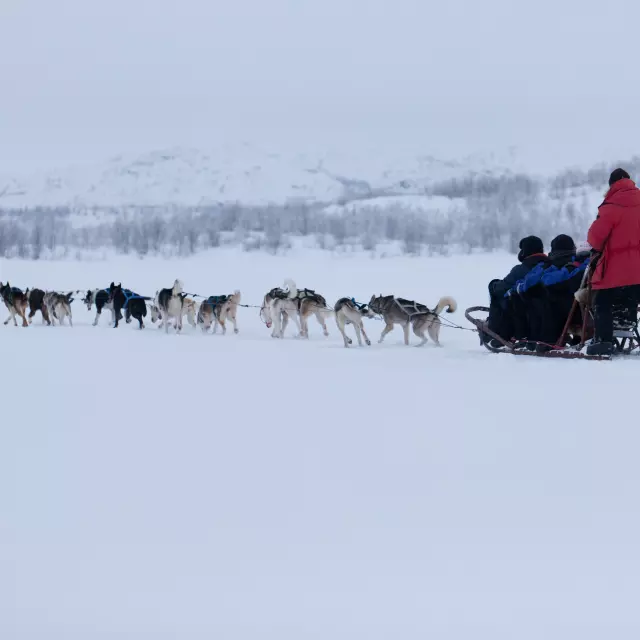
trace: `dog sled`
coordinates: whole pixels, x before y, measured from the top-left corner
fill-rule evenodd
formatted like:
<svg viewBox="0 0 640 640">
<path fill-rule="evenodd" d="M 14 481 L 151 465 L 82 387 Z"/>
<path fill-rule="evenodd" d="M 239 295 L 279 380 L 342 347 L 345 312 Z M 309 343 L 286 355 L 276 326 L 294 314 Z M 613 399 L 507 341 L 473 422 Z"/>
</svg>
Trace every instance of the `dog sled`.
<svg viewBox="0 0 640 640">
<path fill-rule="evenodd" d="M 465 317 L 476 329 L 480 337 L 480 344 L 491 352 L 533 357 L 597 360 L 609 360 L 616 357 L 628 355 L 640 355 L 640 334 L 638 326 L 638 309 L 631 308 L 622 301 L 613 308 L 613 354 L 587 354 L 587 346 L 594 337 L 595 318 L 594 305 L 594 297 L 591 287 L 591 279 L 597 260 L 593 260 L 584 273 L 580 287 L 575 295 L 561 334 L 555 344 L 547 344 L 541 342 L 506 340 L 488 327 L 489 308 L 484 306 L 476 306 L 466 309 Z M 535 350 L 523 347 L 523 342 L 534 346 Z"/>
</svg>

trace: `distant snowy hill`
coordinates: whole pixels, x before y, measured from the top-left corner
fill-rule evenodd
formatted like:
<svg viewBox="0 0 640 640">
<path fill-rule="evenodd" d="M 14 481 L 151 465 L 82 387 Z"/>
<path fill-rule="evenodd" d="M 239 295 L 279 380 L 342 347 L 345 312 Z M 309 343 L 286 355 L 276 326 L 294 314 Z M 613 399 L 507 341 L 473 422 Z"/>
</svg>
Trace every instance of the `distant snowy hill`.
<svg viewBox="0 0 640 640">
<path fill-rule="evenodd" d="M 226 147 L 213 151 L 182 148 L 160 150 L 133 157 L 116 157 L 101 165 L 83 166 L 31 176 L 0 176 L 0 207 L 8 208 L 68 206 L 74 208 L 162 205 L 199 206 L 218 203 L 238 202 L 247 205 L 299 201 L 343 204 L 352 200 L 382 196 L 422 195 L 436 182 L 471 174 L 493 176 L 509 173 L 508 165 L 493 158 L 471 157 L 459 161 L 440 159 L 425 155 L 391 154 L 373 151 L 348 154 L 293 154 L 271 153 L 245 144 L 234 148 Z"/>
</svg>

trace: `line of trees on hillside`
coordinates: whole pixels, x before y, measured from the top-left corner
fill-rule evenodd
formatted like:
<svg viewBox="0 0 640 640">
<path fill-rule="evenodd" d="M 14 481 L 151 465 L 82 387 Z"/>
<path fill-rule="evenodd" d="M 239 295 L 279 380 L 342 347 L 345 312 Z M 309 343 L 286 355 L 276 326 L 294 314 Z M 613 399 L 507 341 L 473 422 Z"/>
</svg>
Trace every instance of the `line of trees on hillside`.
<svg viewBox="0 0 640 640">
<path fill-rule="evenodd" d="M 589 172 L 567 171 L 546 182 L 522 175 L 495 178 L 469 176 L 436 184 L 430 194 L 456 199 L 446 211 L 435 209 L 419 211 L 400 204 L 383 208 L 361 201 L 356 204 L 327 209 L 326 205 L 300 203 L 259 207 L 228 204 L 195 208 L 133 207 L 79 211 L 66 208 L 35 208 L 19 210 L 0 210 L 0 256 L 38 259 L 85 251 L 108 249 L 127 254 L 189 255 L 225 244 L 238 244 L 248 250 L 264 250 L 276 253 L 287 249 L 293 236 L 315 237 L 320 248 L 335 250 L 350 246 L 372 251 L 380 244 L 396 241 L 406 254 L 447 253 L 453 247 L 462 251 L 504 249 L 515 252 L 520 237 L 534 233 L 548 240 L 558 233 L 567 233 L 582 239 L 594 215 L 586 195 L 589 189 L 605 187 L 608 174 L 605 169 L 594 169 Z"/>
</svg>

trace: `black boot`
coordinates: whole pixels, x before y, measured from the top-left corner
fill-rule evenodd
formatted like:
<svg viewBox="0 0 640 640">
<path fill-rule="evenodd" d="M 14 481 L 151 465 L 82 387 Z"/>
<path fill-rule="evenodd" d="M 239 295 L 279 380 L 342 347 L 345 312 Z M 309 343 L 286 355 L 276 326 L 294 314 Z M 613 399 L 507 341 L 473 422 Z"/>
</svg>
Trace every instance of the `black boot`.
<svg viewBox="0 0 640 640">
<path fill-rule="evenodd" d="M 587 355 L 595 355 L 599 356 L 606 355 L 613 355 L 613 343 L 604 341 L 593 342 L 593 343 L 587 347 Z"/>
</svg>

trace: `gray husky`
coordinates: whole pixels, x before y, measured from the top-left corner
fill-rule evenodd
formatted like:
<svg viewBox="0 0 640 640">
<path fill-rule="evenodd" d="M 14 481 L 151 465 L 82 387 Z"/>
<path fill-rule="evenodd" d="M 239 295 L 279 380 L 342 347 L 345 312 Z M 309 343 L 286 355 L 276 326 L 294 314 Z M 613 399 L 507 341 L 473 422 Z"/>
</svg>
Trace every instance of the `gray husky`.
<svg viewBox="0 0 640 640">
<path fill-rule="evenodd" d="M 375 314 L 367 305 L 358 303 L 353 298 L 341 298 L 335 303 L 334 308 L 337 326 L 343 337 L 345 347 L 349 347 L 352 343 L 352 339 L 348 338 L 345 332 L 345 325 L 349 324 L 353 324 L 358 342 L 359 346 L 362 346 L 362 335 L 364 336 L 366 344 L 370 346 L 371 343 L 364 329 L 363 318 L 374 318 Z"/>
<path fill-rule="evenodd" d="M 442 297 L 434 309 L 430 309 L 425 305 L 401 298 L 397 298 L 392 295 L 384 296 L 377 296 L 373 295 L 369 303 L 369 307 L 373 312 L 382 316 L 386 326 L 382 332 L 379 343 L 383 342 L 385 336 L 393 330 L 395 324 L 400 324 L 403 328 L 405 345 L 409 345 L 409 327 L 411 326 L 415 335 L 422 340 L 417 346 L 423 346 L 428 340 L 425 334 L 425 330 L 436 345 L 440 347 L 439 336 L 441 324 L 439 317 L 440 313 L 446 308 L 447 313 L 454 313 L 457 308 L 457 302 L 451 297 Z"/>
<path fill-rule="evenodd" d="M 73 300 L 74 291 L 65 294 L 53 291 L 48 291 L 44 294 L 43 303 L 47 310 L 53 326 L 57 320 L 60 326 L 64 325 L 65 318 L 68 318 L 69 325 L 73 327 L 71 304 Z"/>
</svg>

